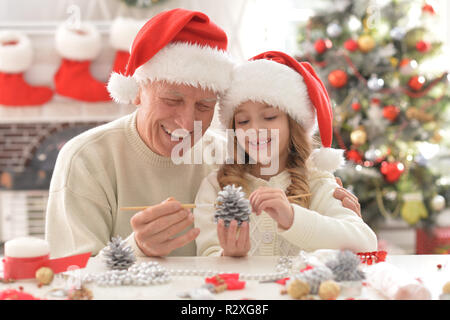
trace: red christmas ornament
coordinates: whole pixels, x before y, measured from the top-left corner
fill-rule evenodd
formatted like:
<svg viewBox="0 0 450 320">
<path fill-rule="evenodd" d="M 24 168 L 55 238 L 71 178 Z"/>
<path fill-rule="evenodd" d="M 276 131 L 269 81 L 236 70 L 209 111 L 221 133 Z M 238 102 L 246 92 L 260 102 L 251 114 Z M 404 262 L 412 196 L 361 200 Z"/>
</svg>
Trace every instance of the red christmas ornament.
<svg viewBox="0 0 450 320">
<path fill-rule="evenodd" d="M 427 13 L 431 15 L 435 15 L 435 12 L 433 7 L 429 4 L 425 3 L 422 8 L 422 12 L 425 13 Z"/>
<path fill-rule="evenodd" d="M 380 171 L 383 175 L 387 182 L 392 183 L 397 182 L 400 177 L 403 173 L 405 168 L 403 164 L 399 162 L 392 162 L 382 161 Z"/>
<path fill-rule="evenodd" d="M 351 108 L 355 111 L 359 111 L 361 108 L 361 104 L 357 102 L 353 102 L 351 105 Z"/>
<path fill-rule="evenodd" d="M 346 49 L 351 52 L 357 51 L 359 47 L 357 41 L 356 41 L 353 39 L 349 39 L 345 41 L 344 44 L 345 49 Z"/>
<path fill-rule="evenodd" d="M 347 73 L 342 70 L 333 70 L 328 76 L 328 80 L 331 85 L 336 88 L 340 88 L 346 85 L 348 80 Z"/>
<path fill-rule="evenodd" d="M 424 53 L 429 51 L 431 48 L 431 44 L 429 42 L 422 40 L 421 40 L 416 43 L 416 47 L 417 51 Z"/>
<path fill-rule="evenodd" d="M 391 122 L 395 121 L 398 116 L 400 112 L 400 110 L 397 106 L 393 105 L 388 105 L 383 108 L 383 117 L 391 121 Z"/>
<path fill-rule="evenodd" d="M 371 105 L 375 106 L 379 106 L 381 102 L 381 100 L 377 98 L 372 98 L 371 101 Z"/>
<path fill-rule="evenodd" d="M 362 154 L 356 150 L 348 150 L 346 153 L 346 157 L 347 159 L 352 161 L 357 164 L 362 162 Z"/>
<path fill-rule="evenodd" d="M 327 39 L 319 39 L 315 42 L 314 46 L 317 53 L 322 54 L 332 47 L 332 43 L 331 40 Z"/>
<path fill-rule="evenodd" d="M 425 78 L 422 76 L 416 76 L 418 75 L 411 77 L 408 83 L 409 87 L 416 91 L 417 91 L 421 90 L 425 82 Z"/>
</svg>

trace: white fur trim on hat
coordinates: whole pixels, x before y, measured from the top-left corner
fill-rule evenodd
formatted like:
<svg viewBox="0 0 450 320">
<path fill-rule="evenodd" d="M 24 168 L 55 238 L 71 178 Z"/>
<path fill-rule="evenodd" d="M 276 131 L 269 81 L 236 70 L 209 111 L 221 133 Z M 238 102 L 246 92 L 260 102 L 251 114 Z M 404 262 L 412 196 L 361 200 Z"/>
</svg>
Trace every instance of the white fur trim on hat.
<svg viewBox="0 0 450 320">
<path fill-rule="evenodd" d="M 22 33 L 17 31 L 0 31 L 0 72 L 9 73 L 20 73 L 25 71 L 31 66 L 32 62 L 33 54 L 33 50 L 30 39 L 26 35 Z M 18 42 L 15 44 L 6 44 L 9 42 Z"/>
<path fill-rule="evenodd" d="M 233 116 L 235 109 L 244 102 L 249 101 L 262 102 L 278 108 L 285 112 L 298 122 L 309 132 L 313 131 L 316 120 L 316 114 L 308 95 L 307 88 L 301 75 L 287 66 L 273 61 L 262 59 L 261 60 L 247 61 L 239 65 L 234 69 L 232 83 L 219 106 L 219 118 L 222 124 L 227 127 Z"/>
<path fill-rule="evenodd" d="M 310 156 L 311 161 L 317 169 L 325 171 L 333 172 L 345 164 L 344 152 L 345 151 L 341 149 L 327 148 L 314 149 Z"/>
<path fill-rule="evenodd" d="M 100 34 L 96 27 L 92 24 L 88 23 L 81 23 L 79 28 L 72 27 L 65 23 L 58 28 L 56 33 L 55 42 L 57 52 L 64 58 L 77 61 L 92 60 L 98 56 L 101 50 L 102 44 Z"/>
<path fill-rule="evenodd" d="M 121 17 L 117 17 L 113 22 L 111 26 L 110 35 L 110 43 L 112 47 L 118 50 L 129 52 L 134 39 L 137 34 L 141 28 L 145 24 L 145 20 L 138 20 L 131 18 Z"/>
<path fill-rule="evenodd" d="M 132 103 L 131 97 L 137 91 L 131 81 L 134 80 L 138 83 L 145 83 L 149 81 L 157 81 L 162 80 L 172 83 L 189 85 L 205 89 L 209 89 L 220 94 L 224 93 L 230 86 L 233 61 L 230 55 L 224 51 L 188 43 L 177 42 L 168 45 L 162 49 L 151 59 L 146 63 L 137 69 L 131 79 L 125 80 L 126 76 L 120 75 L 115 76 L 110 79 L 114 84 L 108 84 L 108 89 L 112 98 L 117 102 L 122 103 Z"/>
</svg>

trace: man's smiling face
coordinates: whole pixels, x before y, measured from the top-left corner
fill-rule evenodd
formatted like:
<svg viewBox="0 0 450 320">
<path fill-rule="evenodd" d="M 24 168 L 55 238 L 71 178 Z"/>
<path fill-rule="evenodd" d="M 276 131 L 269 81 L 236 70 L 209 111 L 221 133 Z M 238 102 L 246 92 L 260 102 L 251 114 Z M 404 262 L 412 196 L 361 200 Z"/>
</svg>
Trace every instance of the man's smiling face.
<svg viewBox="0 0 450 320">
<path fill-rule="evenodd" d="M 202 121 L 202 136 L 210 125 L 214 114 L 214 110 L 217 100 L 217 94 L 211 90 L 199 88 L 182 84 L 174 84 L 161 81 L 157 81 L 141 85 L 139 95 L 133 103 L 140 106 L 137 116 L 137 129 L 141 138 L 152 151 L 158 154 L 170 158 L 172 150 L 180 141 L 179 139 L 184 137 L 191 138 L 191 147 L 198 141 L 194 141 L 194 121 Z"/>
</svg>

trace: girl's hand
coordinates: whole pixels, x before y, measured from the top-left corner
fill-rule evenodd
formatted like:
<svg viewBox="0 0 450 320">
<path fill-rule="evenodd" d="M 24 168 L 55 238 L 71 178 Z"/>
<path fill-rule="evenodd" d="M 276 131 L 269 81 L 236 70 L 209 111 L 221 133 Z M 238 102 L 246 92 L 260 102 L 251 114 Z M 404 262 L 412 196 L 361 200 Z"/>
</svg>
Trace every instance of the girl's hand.
<svg viewBox="0 0 450 320">
<path fill-rule="evenodd" d="M 239 257 L 246 256 L 250 249 L 251 245 L 249 235 L 249 226 L 248 222 L 243 222 L 239 228 L 239 234 L 237 238 L 238 224 L 236 220 L 232 220 L 229 225 L 229 227 L 225 227 L 224 221 L 220 219 L 217 226 L 217 231 L 220 245 L 223 249 L 223 256 L 230 256 Z"/>
<path fill-rule="evenodd" d="M 274 188 L 264 187 L 260 187 L 252 193 L 249 198 L 250 203 L 256 215 L 260 215 L 264 209 L 274 220 L 278 222 L 278 226 L 283 229 L 288 229 L 292 226 L 294 217 L 294 211 L 284 191 L 280 189 Z"/>
</svg>

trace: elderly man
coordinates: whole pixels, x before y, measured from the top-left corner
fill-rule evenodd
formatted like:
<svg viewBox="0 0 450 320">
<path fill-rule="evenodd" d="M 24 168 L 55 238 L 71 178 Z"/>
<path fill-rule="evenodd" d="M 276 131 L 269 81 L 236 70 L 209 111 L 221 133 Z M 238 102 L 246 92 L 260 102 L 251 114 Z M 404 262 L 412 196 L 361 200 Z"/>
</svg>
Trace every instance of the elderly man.
<svg viewBox="0 0 450 320">
<path fill-rule="evenodd" d="M 195 255 L 195 239 L 200 231 L 192 226 L 194 218 L 191 212 L 181 207 L 181 203 L 193 203 L 202 179 L 214 168 L 205 164 L 174 164 L 170 156 L 180 136 L 174 132 L 181 128 L 192 137 L 195 121 L 201 121 L 203 134 L 211 124 L 217 100 L 230 84 L 233 63 L 226 51 L 227 39 L 225 32 L 213 23 L 202 13 L 176 9 L 156 15 L 141 28 L 133 43 L 125 75 L 113 74 L 107 87 L 115 101 L 125 103 L 132 103 L 139 107 L 135 112 L 110 123 L 90 130 L 74 138 L 63 147 L 58 157 L 51 183 L 46 221 L 46 237 L 50 245 L 52 256 L 62 256 L 90 251 L 95 256 L 116 235 L 123 237 L 138 256 Z M 346 206 L 359 213 L 359 205 L 357 199 L 344 189 L 337 189 L 335 195 Z M 121 206 L 151 205 L 141 212 L 120 211 Z M 191 146 L 198 142 L 191 138 Z"/>
</svg>

